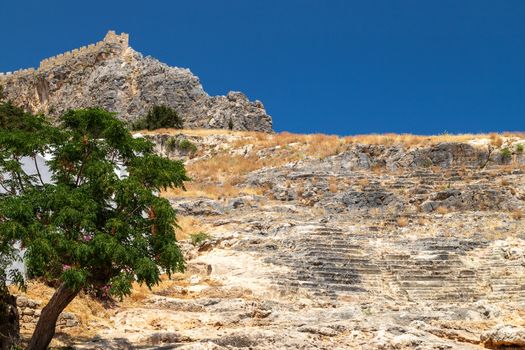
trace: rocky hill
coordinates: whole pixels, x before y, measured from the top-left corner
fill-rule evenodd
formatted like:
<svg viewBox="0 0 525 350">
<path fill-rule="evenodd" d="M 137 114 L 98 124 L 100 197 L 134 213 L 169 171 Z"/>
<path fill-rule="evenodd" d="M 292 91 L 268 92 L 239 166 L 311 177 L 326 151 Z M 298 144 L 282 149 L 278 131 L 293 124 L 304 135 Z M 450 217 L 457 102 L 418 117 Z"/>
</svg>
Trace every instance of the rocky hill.
<svg viewBox="0 0 525 350">
<path fill-rule="evenodd" d="M 153 105 L 165 105 L 175 108 L 183 118 L 187 128 L 228 128 L 231 121 L 234 130 L 252 130 L 268 132 L 272 131 L 272 121 L 260 101 L 251 102 L 245 95 L 239 92 L 231 92 L 224 96 L 210 96 L 204 91 L 198 78 L 187 69 L 168 66 L 151 57 L 146 57 L 129 47 L 127 34 L 118 35 L 110 31 L 101 42 L 68 52 L 42 61 L 38 69 L 26 69 L 11 73 L 0 73 L 0 83 L 7 98 L 33 112 L 57 116 L 69 109 L 99 106 L 118 113 L 121 118 L 132 121 L 146 113 Z"/>
<path fill-rule="evenodd" d="M 525 341 L 525 171 L 524 135 L 475 135 L 424 137 L 405 135 L 347 137 L 199 130 L 143 132 L 156 143 L 158 152 L 172 158 L 183 159 L 193 179 L 186 190 L 169 190 L 163 193 L 178 210 L 180 229 L 178 233 L 188 264 L 188 271 L 151 290 L 137 286 L 129 299 L 105 309 L 85 296 L 75 301 L 62 321 L 60 342 L 82 349 L 360 349 L 446 349 L 523 348 Z M 50 293 L 49 288 L 29 288 L 32 293 L 20 306 L 28 314 L 25 328 L 32 328 L 37 302 Z"/>
</svg>

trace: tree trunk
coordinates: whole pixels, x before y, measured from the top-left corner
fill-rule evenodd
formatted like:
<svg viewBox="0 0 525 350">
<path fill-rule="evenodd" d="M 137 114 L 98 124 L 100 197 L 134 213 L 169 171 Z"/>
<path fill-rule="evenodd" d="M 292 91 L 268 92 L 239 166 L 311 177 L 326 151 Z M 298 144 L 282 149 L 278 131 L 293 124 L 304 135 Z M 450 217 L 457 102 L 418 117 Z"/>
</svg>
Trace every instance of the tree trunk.
<svg viewBox="0 0 525 350">
<path fill-rule="evenodd" d="M 43 308 L 34 332 L 27 348 L 27 350 L 46 350 L 48 346 L 55 334 L 56 323 L 60 314 L 77 295 L 79 291 L 68 288 L 65 284 L 62 284 L 56 291 L 46 306 Z"/>
<path fill-rule="evenodd" d="M 16 305 L 16 297 L 10 295 L 6 288 L 0 286 L 0 350 L 10 350 L 13 345 L 17 345 L 19 342 L 19 317 Z"/>
</svg>

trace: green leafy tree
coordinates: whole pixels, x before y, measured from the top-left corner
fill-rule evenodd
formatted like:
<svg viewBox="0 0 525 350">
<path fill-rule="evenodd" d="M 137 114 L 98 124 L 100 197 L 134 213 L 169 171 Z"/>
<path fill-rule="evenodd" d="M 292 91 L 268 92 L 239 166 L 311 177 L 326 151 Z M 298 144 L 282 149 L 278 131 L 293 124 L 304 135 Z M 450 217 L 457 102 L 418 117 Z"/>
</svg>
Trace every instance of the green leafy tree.
<svg viewBox="0 0 525 350">
<path fill-rule="evenodd" d="M 15 248 L 16 225 L 10 227 L 9 219 L 2 210 L 7 200 L 21 193 L 27 184 L 31 184 L 33 178 L 21 171 L 21 164 L 25 155 L 28 161 L 32 158 L 36 161 L 36 153 L 45 152 L 46 146 L 54 136 L 52 128 L 40 117 L 36 117 L 15 106 L 10 102 L 2 102 L 0 106 L 0 349 L 11 349 L 18 341 L 19 326 L 15 298 L 9 294 L 6 283 L 8 278 L 12 281 L 22 282 L 22 276 L 15 271 L 8 276 L 7 269 L 12 262 L 20 259 Z M 13 232 L 5 232 L 6 228 Z"/>
<path fill-rule="evenodd" d="M 145 117 L 140 119 L 133 124 L 132 127 L 133 130 L 141 130 L 145 129 L 149 130 L 153 130 L 161 128 L 170 128 L 183 129 L 183 120 L 174 109 L 164 105 L 160 106 L 154 106 L 148 113 Z"/>
<path fill-rule="evenodd" d="M 184 262 L 175 237 L 176 213 L 167 200 L 158 196 L 160 190 L 169 187 L 183 187 L 188 178 L 182 163 L 154 155 L 152 143 L 142 138 L 134 139 L 123 123 L 103 109 L 72 110 L 61 117 L 61 128 L 52 127 L 42 118 L 23 113 L 21 118 L 12 119 L 0 129 L 0 174 L 6 174 L 0 181 L 5 193 L 0 197 L 0 245 L 8 248 L 18 241 L 25 249 L 24 259 L 29 277 L 37 277 L 55 286 L 57 290 L 43 309 L 27 350 L 45 350 L 54 335 L 57 318 L 82 289 L 105 297 L 109 295 L 121 298 L 131 293 L 132 284 L 135 280 L 150 287 L 159 283 L 161 273 L 171 273 L 184 270 Z M 46 182 L 36 159 L 36 155 L 48 155 L 47 170 L 52 174 L 52 180 Z M 34 173 L 28 173 L 23 163 L 28 159 L 34 159 Z M 118 176 L 118 169 L 126 176 Z"/>
</svg>

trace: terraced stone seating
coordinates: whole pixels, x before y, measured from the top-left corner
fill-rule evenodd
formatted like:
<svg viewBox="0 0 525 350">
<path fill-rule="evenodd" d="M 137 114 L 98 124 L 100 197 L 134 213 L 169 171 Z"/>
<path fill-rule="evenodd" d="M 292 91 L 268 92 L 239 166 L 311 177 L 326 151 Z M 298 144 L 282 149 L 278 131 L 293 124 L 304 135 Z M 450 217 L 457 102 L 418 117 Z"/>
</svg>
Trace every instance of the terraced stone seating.
<svg viewBox="0 0 525 350">
<path fill-rule="evenodd" d="M 370 232 L 366 234 L 346 234 L 344 230 L 327 226 L 308 227 L 297 234 L 278 240 L 275 251 L 266 258 L 266 262 L 288 267 L 291 272 L 282 276 L 275 276 L 276 287 L 289 292 L 303 290 L 318 296 L 333 298 L 351 294 L 374 295 L 381 295 L 409 301 L 472 302 L 482 299 L 501 301 L 510 300 L 525 301 L 525 268 L 522 260 L 514 260 L 506 259 L 501 249 L 476 236 L 465 239 L 450 237 L 437 237 L 428 239 L 408 240 L 387 239 L 378 234 Z M 465 261 L 475 261 L 474 265 L 465 263 Z M 257 250 L 257 245 L 246 249 Z"/>
<path fill-rule="evenodd" d="M 444 169 L 434 168 L 400 169 L 400 173 L 386 171 L 375 173 L 368 170 L 353 170 L 335 166 L 329 173 L 323 168 L 318 169 L 314 167 L 310 174 L 306 175 L 302 168 L 275 177 L 274 193 L 276 199 L 287 201 L 306 199 L 322 206 L 327 202 L 338 203 L 343 208 L 351 210 L 368 210 L 374 208 L 390 207 L 400 213 L 404 209 L 421 210 L 431 212 L 442 206 L 452 210 L 509 210 L 518 206 L 514 188 L 518 187 L 523 173 L 519 168 L 511 170 L 498 166 L 482 169 L 476 166 L 456 166 Z M 336 184 L 335 190 L 329 190 L 331 182 Z M 289 183 L 288 187 L 283 187 L 282 183 Z M 506 187 L 500 184 L 507 183 Z"/>
</svg>

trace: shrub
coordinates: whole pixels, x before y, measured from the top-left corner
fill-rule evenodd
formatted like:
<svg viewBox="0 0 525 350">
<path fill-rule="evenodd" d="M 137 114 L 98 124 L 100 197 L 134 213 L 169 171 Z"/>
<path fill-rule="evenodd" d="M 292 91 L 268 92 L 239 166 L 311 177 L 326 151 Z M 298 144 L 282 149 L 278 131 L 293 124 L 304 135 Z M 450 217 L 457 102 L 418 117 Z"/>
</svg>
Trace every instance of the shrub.
<svg viewBox="0 0 525 350">
<path fill-rule="evenodd" d="M 167 141 L 166 144 L 166 148 L 168 152 L 172 152 L 177 149 L 190 153 L 194 153 L 198 150 L 197 149 L 196 145 L 187 139 L 178 140 L 174 137 L 170 137 Z"/>
<path fill-rule="evenodd" d="M 337 178 L 335 177 L 330 177 L 328 181 L 328 188 L 331 193 L 337 193 L 338 189 Z"/>
<path fill-rule="evenodd" d="M 168 128 L 183 129 L 183 119 L 179 116 L 175 110 L 165 105 L 160 106 L 155 106 L 150 110 L 146 116 L 138 120 L 132 124 L 132 130 L 141 130 L 145 129 L 149 130 L 153 130 L 161 128 Z"/>
<path fill-rule="evenodd" d="M 190 153 L 194 153 L 198 150 L 197 149 L 196 145 L 187 139 L 183 139 L 179 141 L 178 146 L 179 149 L 186 151 Z"/>
<path fill-rule="evenodd" d="M 517 144 L 516 147 L 516 152 L 520 154 L 522 154 L 524 150 L 524 145 L 520 143 L 521 144 Z"/>
<path fill-rule="evenodd" d="M 200 231 L 202 232 L 200 232 L 193 234 L 190 235 L 191 243 L 195 246 L 199 245 L 206 240 L 210 238 L 210 234 L 209 236 L 207 233 Z"/>
<path fill-rule="evenodd" d="M 169 137 L 166 143 L 166 149 L 170 152 L 172 152 L 177 148 L 178 144 L 177 139 L 173 137 Z"/>
<path fill-rule="evenodd" d="M 234 125 L 231 116 L 229 119 L 228 126 L 229 130 L 233 130 Z"/>
<path fill-rule="evenodd" d="M 511 159 L 512 155 L 511 151 L 506 147 L 501 150 L 501 156 L 504 161 L 507 161 Z"/>
</svg>

